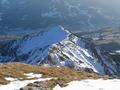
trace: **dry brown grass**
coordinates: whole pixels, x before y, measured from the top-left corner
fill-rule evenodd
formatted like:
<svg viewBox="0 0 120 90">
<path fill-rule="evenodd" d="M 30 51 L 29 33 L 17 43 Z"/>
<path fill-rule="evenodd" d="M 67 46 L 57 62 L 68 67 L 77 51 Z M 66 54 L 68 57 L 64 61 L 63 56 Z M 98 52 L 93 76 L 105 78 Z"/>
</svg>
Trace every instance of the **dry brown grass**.
<svg viewBox="0 0 120 90">
<path fill-rule="evenodd" d="M 78 80 L 89 79 L 97 79 L 99 78 L 97 74 L 91 73 L 82 72 L 75 70 L 67 68 L 53 67 L 44 67 L 36 66 L 28 65 L 17 63 L 10 63 L 8 64 L 0 64 L 0 84 L 6 84 L 10 82 L 8 81 L 7 81 L 3 78 L 7 77 L 20 78 L 27 79 L 27 77 L 23 74 L 26 73 L 32 73 L 39 74 L 43 74 L 43 77 L 54 77 L 58 78 L 57 83 L 61 84 L 65 83 L 64 84 L 74 80 Z M 54 81 L 53 82 L 54 84 Z"/>
</svg>

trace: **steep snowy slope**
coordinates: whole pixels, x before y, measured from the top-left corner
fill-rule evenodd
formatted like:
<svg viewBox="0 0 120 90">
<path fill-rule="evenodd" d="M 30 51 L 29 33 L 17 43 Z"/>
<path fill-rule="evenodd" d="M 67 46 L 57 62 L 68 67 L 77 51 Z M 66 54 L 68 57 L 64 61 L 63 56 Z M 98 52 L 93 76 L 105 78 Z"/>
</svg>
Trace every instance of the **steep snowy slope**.
<svg viewBox="0 0 120 90">
<path fill-rule="evenodd" d="M 89 72 L 93 72 L 93 71 L 97 73 L 104 74 L 102 75 L 107 74 L 112 75 L 117 73 L 115 66 L 115 63 L 111 60 L 103 53 L 101 51 L 98 47 L 96 47 L 85 40 L 77 37 L 66 30 L 64 30 L 64 28 L 60 26 L 59 26 L 52 28 L 52 29 L 45 32 L 42 32 L 34 36 L 27 36 L 20 40 L 17 40 L 9 43 L 0 49 L 0 62 L 20 62 L 29 64 L 53 66 L 65 66 L 73 68 L 80 70 L 84 70 Z"/>
</svg>

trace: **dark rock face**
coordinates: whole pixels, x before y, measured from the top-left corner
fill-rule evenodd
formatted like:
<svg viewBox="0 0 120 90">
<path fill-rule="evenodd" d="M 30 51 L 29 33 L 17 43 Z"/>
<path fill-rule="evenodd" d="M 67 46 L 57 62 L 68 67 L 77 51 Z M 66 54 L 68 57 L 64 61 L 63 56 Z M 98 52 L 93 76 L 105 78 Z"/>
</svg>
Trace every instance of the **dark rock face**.
<svg viewBox="0 0 120 90">
<path fill-rule="evenodd" d="M 26 86 L 20 89 L 23 90 L 52 90 L 53 86 L 51 85 L 56 85 L 55 81 L 57 80 L 52 79 L 54 80 L 41 81 L 37 81 L 33 83 L 30 83 Z"/>
<path fill-rule="evenodd" d="M 26 87 L 19 89 L 22 90 L 52 90 L 50 89 L 40 87 L 38 87 L 26 86 Z"/>
</svg>

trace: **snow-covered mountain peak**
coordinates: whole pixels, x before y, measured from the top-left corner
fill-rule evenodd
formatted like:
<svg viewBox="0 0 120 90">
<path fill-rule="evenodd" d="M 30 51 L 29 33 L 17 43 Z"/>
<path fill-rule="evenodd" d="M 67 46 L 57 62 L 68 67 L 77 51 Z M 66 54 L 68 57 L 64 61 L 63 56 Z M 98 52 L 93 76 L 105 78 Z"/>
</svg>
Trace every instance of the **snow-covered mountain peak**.
<svg viewBox="0 0 120 90">
<path fill-rule="evenodd" d="M 27 53 L 34 50 L 38 48 L 41 48 L 47 46 L 51 46 L 51 45 L 59 42 L 67 38 L 69 34 L 69 32 L 65 30 L 64 29 L 64 28 L 60 26 L 57 26 L 45 32 L 40 33 L 35 36 L 30 37 L 32 38 L 27 37 L 29 38 L 25 40 L 21 43 L 20 47 L 23 47 L 19 49 L 19 52 L 26 53 Z"/>
<path fill-rule="evenodd" d="M 115 63 L 104 53 L 97 47 L 83 39 L 79 38 L 73 34 L 66 30 L 62 27 L 61 26 L 57 26 L 47 31 L 39 33 L 39 34 L 32 36 L 27 36 L 19 40 L 11 42 L 4 46 L 0 51 L 0 62 L 20 62 L 30 64 L 38 65 L 57 66 L 64 66 L 80 70 L 84 70 L 90 72 L 94 72 L 102 74 L 107 74 L 112 75 L 117 73 L 116 66 L 115 68 Z"/>
</svg>

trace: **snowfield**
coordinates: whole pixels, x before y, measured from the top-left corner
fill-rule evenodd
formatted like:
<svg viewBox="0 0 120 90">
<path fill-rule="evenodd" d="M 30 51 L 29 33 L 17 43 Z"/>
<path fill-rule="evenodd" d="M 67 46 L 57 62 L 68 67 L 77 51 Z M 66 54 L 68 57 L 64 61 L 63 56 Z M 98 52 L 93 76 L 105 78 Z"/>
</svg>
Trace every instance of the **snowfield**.
<svg viewBox="0 0 120 90">
<path fill-rule="evenodd" d="M 27 74 L 24 74 L 29 78 L 27 79 L 31 79 L 33 80 L 19 80 L 19 78 L 14 78 L 8 77 L 4 78 L 9 81 L 10 81 L 10 83 L 6 85 L 0 85 L 0 90 L 19 90 L 21 88 L 26 86 L 27 84 L 36 82 L 37 81 L 44 81 L 52 79 L 53 78 L 41 78 L 42 75 L 40 74 L 36 74 L 31 73 Z M 38 78 L 36 79 L 32 79 L 33 78 Z"/>
<path fill-rule="evenodd" d="M 26 74 L 23 74 L 27 76 L 27 78 L 31 79 L 32 78 L 41 78 L 42 76 L 42 74 L 37 74 L 30 73 Z"/>
<path fill-rule="evenodd" d="M 88 80 L 77 81 L 73 81 L 67 84 L 69 85 L 65 87 L 60 87 L 59 85 L 55 86 L 56 87 L 52 90 L 120 90 L 120 81 L 119 79 L 103 80 L 104 79 L 92 80 L 88 79 Z M 44 81 L 52 79 L 53 78 L 46 78 L 42 79 L 40 74 L 36 75 L 38 74 L 34 74 L 30 73 L 31 74 L 25 74 L 29 77 L 27 78 L 35 78 L 35 77 L 39 79 L 30 80 L 26 80 L 20 81 L 19 79 L 15 78 L 8 77 L 4 79 L 7 79 L 5 80 L 11 81 L 10 83 L 6 85 L 2 85 L 0 86 L 0 90 L 18 90 L 23 87 L 24 87 L 28 84 L 30 83 L 34 83 L 36 81 Z"/>
<path fill-rule="evenodd" d="M 120 90 L 120 79 L 110 79 L 106 80 L 100 79 L 96 80 L 88 79 L 87 80 L 77 81 L 73 81 L 67 84 L 69 85 L 65 87 L 60 87 L 59 85 L 55 86 L 53 90 Z M 42 76 L 43 75 L 39 74 L 27 73 L 29 74 L 24 74 L 29 78 L 27 79 L 32 79 L 32 80 L 18 80 L 21 78 L 16 78 L 8 77 L 4 78 L 7 80 L 11 82 L 10 83 L 6 85 L 0 85 L 0 90 L 19 90 L 21 88 L 26 86 L 27 84 L 36 82 L 37 81 L 44 81 L 53 79 L 51 78 L 41 78 Z M 37 79 L 33 79 L 31 78 L 35 78 Z"/>
<path fill-rule="evenodd" d="M 63 87 L 63 88 L 58 85 L 52 90 L 120 90 L 120 80 L 118 79 L 108 80 L 104 80 L 100 79 L 98 80 L 90 80 L 76 81 L 70 82 L 68 86 L 67 87 Z"/>
</svg>

